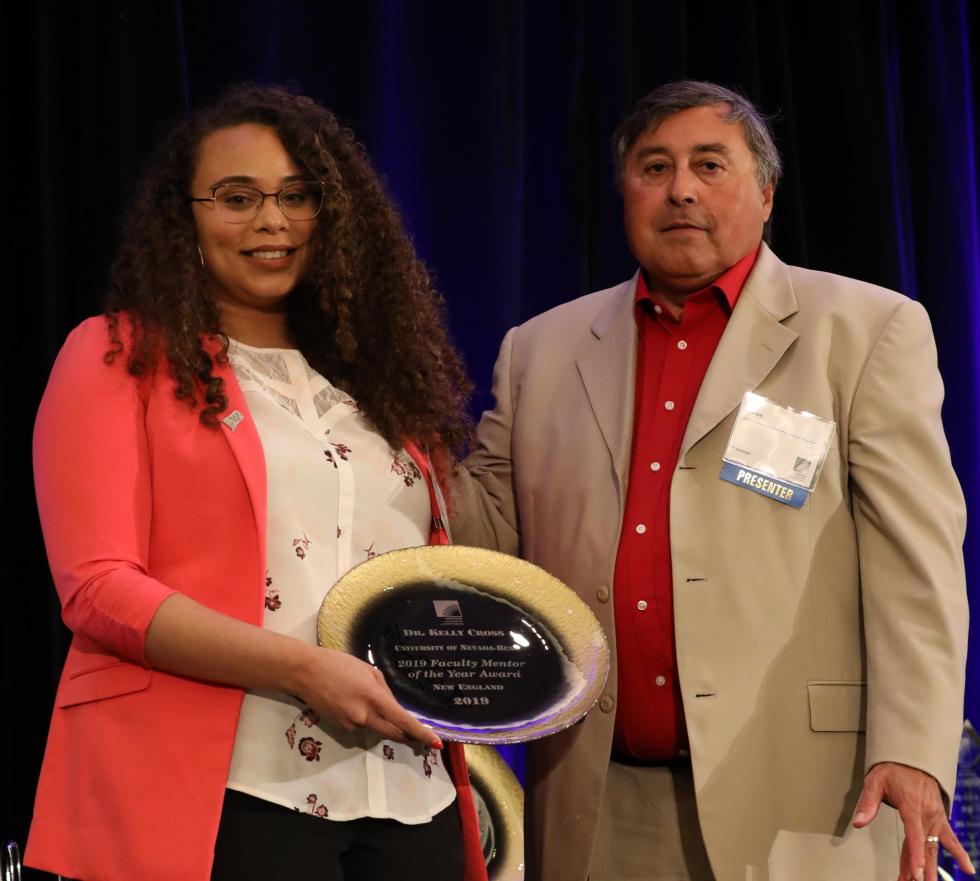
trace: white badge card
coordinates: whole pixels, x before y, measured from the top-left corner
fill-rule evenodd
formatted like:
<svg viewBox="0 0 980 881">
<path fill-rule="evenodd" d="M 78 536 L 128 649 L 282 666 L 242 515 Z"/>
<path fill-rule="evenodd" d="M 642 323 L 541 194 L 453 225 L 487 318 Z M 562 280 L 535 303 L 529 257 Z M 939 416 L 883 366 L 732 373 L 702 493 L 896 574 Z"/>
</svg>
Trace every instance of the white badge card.
<svg viewBox="0 0 980 881">
<path fill-rule="evenodd" d="M 834 422 L 807 412 L 780 405 L 756 393 L 747 392 L 742 400 L 723 459 L 722 479 L 796 508 L 802 507 L 816 483 L 833 439 L 836 427 Z"/>
</svg>

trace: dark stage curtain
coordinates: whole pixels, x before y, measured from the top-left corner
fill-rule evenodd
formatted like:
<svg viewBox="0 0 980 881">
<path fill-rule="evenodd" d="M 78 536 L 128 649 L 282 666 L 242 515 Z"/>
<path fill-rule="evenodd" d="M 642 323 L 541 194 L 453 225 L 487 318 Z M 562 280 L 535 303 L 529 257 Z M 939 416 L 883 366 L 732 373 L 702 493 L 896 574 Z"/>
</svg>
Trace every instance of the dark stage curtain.
<svg viewBox="0 0 980 881">
<path fill-rule="evenodd" d="M 623 280 L 635 269 L 623 238 L 607 143 L 614 125 L 640 95 L 667 79 L 702 78 L 740 88 L 776 118 L 775 128 L 788 170 L 776 198 L 774 249 L 784 260 L 872 281 L 921 299 L 933 318 L 948 393 L 945 412 L 950 448 L 969 499 L 980 492 L 978 402 L 980 395 L 980 267 L 977 202 L 978 7 L 969 0 L 786 3 L 734 0 L 722 6 L 650 0 L 503 2 L 209 2 L 189 0 L 42 0 L 6 6 L 3 63 L 2 403 L 6 465 L 3 480 L 0 748 L 0 836 L 26 837 L 36 777 L 67 634 L 58 616 L 34 507 L 30 470 L 30 424 L 54 356 L 70 327 L 98 310 L 119 215 L 143 158 L 168 121 L 241 79 L 292 83 L 331 106 L 358 134 L 385 175 L 418 247 L 447 297 L 452 325 L 478 387 L 474 412 L 487 405 L 491 366 L 507 328 L 559 302 Z M 980 723 L 980 651 L 973 651 L 967 714 Z M 980 540 L 972 530 L 966 547 L 974 600 L 980 571 Z"/>
</svg>

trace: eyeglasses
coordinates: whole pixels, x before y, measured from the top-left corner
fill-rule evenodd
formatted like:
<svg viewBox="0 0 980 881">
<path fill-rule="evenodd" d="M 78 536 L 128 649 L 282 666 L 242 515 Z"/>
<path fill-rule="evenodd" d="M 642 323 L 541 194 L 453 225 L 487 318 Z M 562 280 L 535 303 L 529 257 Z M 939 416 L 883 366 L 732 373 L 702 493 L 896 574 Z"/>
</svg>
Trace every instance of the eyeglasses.
<svg viewBox="0 0 980 881">
<path fill-rule="evenodd" d="M 266 193 L 250 186 L 239 184 L 222 184 L 212 188 L 210 198 L 190 198 L 190 202 L 212 202 L 222 220 L 235 224 L 250 222 L 258 215 L 267 198 L 274 197 L 281 212 L 286 218 L 296 221 L 308 221 L 317 216 L 322 207 L 324 199 L 324 186 L 317 180 L 290 184 L 273 193 Z"/>
</svg>

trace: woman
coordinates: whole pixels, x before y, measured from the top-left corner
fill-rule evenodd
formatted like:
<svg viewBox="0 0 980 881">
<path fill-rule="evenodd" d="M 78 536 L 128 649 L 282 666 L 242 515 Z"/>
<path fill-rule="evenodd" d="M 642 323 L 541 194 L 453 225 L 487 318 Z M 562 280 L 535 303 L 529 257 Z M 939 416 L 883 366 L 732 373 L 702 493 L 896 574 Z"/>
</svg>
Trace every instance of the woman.
<svg viewBox="0 0 980 881">
<path fill-rule="evenodd" d="M 76 327 L 58 357 L 39 412 L 35 435 L 36 489 L 49 558 L 73 640 L 57 695 L 25 863 L 83 881 L 311 878 L 350 881 L 387 877 L 459 880 L 485 876 L 462 754 L 398 706 L 377 670 L 352 656 L 316 647 L 314 621 L 323 594 L 350 567 L 385 550 L 445 540 L 432 509 L 452 454 L 467 438 L 466 378 L 441 321 L 441 304 L 363 152 L 330 113 L 309 99 L 275 89 L 243 85 L 174 130 L 152 159 L 123 228 L 105 315 Z"/>
</svg>

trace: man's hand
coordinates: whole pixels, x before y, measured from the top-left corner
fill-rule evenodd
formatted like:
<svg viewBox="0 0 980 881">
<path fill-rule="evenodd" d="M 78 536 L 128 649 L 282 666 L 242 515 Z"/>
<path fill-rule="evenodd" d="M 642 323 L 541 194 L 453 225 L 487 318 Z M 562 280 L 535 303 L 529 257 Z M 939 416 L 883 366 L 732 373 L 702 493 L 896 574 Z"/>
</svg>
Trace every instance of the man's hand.
<svg viewBox="0 0 980 881">
<path fill-rule="evenodd" d="M 922 771 L 902 764 L 884 762 L 874 766 L 865 777 L 865 783 L 852 821 L 855 828 L 864 828 L 874 819 L 882 802 L 897 809 L 904 824 L 905 834 L 901 855 L 899 881 L 937 881 L 938 844 L 926 841 L 928 836 L 935 836 L 963 870 L 970 874 L 976 873 L 968 854 L 958 840 L 947 819 L 938 784 L 934 778 Z"/>
</svg>

